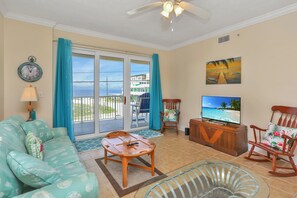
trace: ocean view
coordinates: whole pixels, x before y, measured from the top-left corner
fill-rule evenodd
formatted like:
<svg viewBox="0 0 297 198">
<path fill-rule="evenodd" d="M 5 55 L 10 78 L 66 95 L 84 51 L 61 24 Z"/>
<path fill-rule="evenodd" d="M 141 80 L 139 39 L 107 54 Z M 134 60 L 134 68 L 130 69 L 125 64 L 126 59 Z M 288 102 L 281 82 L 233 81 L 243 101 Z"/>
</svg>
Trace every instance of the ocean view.
<svg viewBox="0 0 297 198">
<path fill-rule="evenodd" d="M 90 97 L 94 96 L 94 89 L 86 89 L 85 87 L 81 88 L 80 87 L 77 87 L 73 88 L 73 97 Z M 107 94 L 107 90 L 105 89 L 101 89 L 100 92 L 100 96 L 106 96 L 117 95 L 121 95 L 122 93 L 122 89 L 109 89 Z"/>
<path fill-rule="evenodd" d="M 210 118 L 212 119 L 225 121 L 227 122 L 240 123 L 240 111 L 232 110 L 226 110 L 214 108 L 204 107 L 202 109 L 202 117 L 206 118 Z"/>
</svg>

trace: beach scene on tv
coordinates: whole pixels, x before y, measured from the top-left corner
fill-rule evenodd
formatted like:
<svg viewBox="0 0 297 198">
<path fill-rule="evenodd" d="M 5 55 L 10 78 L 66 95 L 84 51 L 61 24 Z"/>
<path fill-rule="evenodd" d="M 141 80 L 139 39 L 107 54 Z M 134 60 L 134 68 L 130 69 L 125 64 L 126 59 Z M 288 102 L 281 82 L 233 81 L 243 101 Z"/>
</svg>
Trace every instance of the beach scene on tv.
<svg viewBox="0 0 297 198">
<path fill-rule="evenodd" d="M 241 107 L 240 103 L 241 101 L 239 97 L 226 97 L 206 96 L 202 96 L 202 118 L 206 118 L 225 122 L 235 123 L 240 124 L 240 107 Z"/>
</svg>

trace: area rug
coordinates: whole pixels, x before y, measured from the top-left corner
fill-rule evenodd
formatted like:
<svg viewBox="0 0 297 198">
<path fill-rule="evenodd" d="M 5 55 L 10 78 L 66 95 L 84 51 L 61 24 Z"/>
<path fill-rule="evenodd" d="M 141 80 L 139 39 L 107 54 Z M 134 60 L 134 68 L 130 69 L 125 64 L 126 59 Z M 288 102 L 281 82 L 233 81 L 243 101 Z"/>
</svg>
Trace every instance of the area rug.
<svg viewBox="0 0 297 198">
<path fill-rule="evenodd" d="M 104 137 L 97 137 L 95 138 L 87 139 L 76 141 L 74 143 L 78 152 L 82 152 L 91 150 L 95 150 L 98 149 L 102 147 L 101 142 Z M 162 136 L 164 135 L 162 133 L 153 130 L 147 129 L 143 130 L 142 130 L 131 132 L 132 133 L 142 136 L 148 139 L 151 138 Z"/>
<path fill-rule="evenodd" d="M 121 197 L 137 190 L 142 187 L 146 186 L 152 183 L 160 180 L 168 176 L 166 176 L 166 175 L 156 168 L 155 169 L 155 175 L 153 176 L 151 175 L 151 171 L 149 171 L 138 168 L 132 166 L 128 166 L 128 185 L 125 189 L 122 185 L 122 165 L 123 164 L 111 161 L 108 161 L 106 165 L 104 163 L 104 158 L 98 158 L 100 159 L 96 159 L 96 162 L 110 182 L 113 187 L 117 193 L 119 197 Z M 152 165 L 147 161 L 151 161 L 150 160 L 146 161 L 143 157 L 139 157 L 131 160 L 130 162 L 136 164 L 142 165 L 150 167 Z M 119 160 L 120 158 L 116 156 L 111 157 Z"/>
</svg>

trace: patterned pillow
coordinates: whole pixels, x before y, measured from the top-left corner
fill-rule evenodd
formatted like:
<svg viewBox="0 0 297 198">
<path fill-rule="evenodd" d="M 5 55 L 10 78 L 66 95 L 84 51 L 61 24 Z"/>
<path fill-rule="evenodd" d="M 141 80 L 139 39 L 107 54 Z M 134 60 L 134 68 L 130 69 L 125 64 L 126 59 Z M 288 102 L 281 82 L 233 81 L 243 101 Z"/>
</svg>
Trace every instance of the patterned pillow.
<svg viewBox="0 0 297 198">
<path fill-rule="evenodd" d="M 40 119 L 38 120 L 31 121 L 29 122 L 25 122 L 21 125 L 27 135 L 30 132 L 32 132 L 34 135 L 42 140 L 42 142 L 45 142 L 51 139 L 53 139 L 53 135 L 51 131 L 48 127 L 46 122 Z"/>
<path fill-rule="evenodd" d="M 31 187 L 38 188 L 55 183 L 62 180 L 61 179 L 58 171 L 47 164 L 47 163 L 37 159 L 27 154 L 21 152 L 15 151 L 11 151 L 7 156 L 7 161 L 9 165 L 10 168 L 19 180 Z"/>
<path fill-rule="evenodd" d="M 43 160 L 43 146 L 42 141 L 31 132 L 29 132 L 26 137 L 25 142 L 26 147 L 29 154 L 34 157 L 38 159 Z"/>
<path fill-rule="evenodd" d="M 177 121 L 178 111 L 174 109 L 165 109 L 164 112 L 164 116 L 163 121 L 170 121 L 175 122 Z"/>
<path fill-rule="evenodd" d="M 282 150 L 283 148 L 284 139 L 281 136 L 284 134 L 289 136 L 293 138 L 297 135 L 297 129 L 293 128 L 286 127 L 275 125 L 277 124 L 269 123 L 267 130 L 263 137 L 262 143 L 263 143 L 274 148 L 278 150 Z M 287 140 L 287 144 L 289 143 L 289 140 Z M 288 144 L 286 147 L 286 149 L 288 149 Z"/>
</svg>

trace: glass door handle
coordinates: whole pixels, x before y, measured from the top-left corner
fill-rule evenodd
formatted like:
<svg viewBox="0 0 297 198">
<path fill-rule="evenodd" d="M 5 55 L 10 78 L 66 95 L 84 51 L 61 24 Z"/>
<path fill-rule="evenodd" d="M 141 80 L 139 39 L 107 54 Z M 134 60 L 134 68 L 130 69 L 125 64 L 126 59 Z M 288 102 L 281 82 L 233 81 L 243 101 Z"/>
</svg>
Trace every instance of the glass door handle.
<svg viewBox="0 0 297 198">
<path fill-rule="evenodd" d="M 124 96 L 124 106 L 126 103 L 126 96 Z"/>
</svg>

